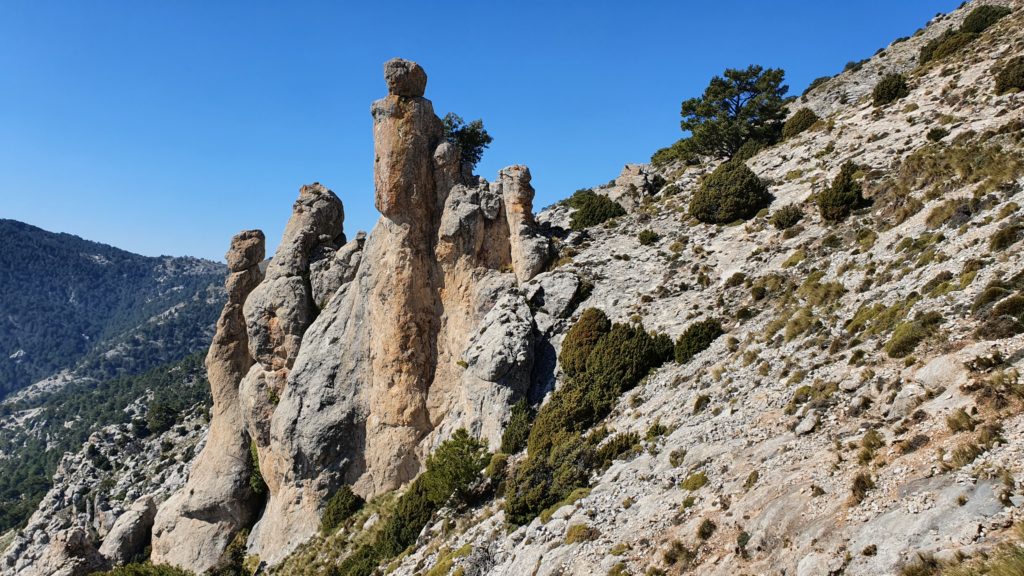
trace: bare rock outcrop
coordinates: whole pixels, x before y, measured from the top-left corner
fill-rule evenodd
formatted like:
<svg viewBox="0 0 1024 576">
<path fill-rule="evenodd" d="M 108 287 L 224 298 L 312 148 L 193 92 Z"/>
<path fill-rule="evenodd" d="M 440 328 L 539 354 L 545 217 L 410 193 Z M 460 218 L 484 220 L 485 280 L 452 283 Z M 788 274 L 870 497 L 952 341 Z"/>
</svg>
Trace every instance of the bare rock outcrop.
<svg viewBox="0 0 1024 576">
<path fill-rule="evenodd" d="M 118 517 L 110 531 L 104 539 L 99 549 L 99 553 L 109 562 L 115 566 L 129 562 L 143 551 L 149 542 L 158 506 L 152 496 L 147 495 L 140 498 L 124 513 Z"/>
<path fill-rule="evenodd" d="M 530 392 L 537 334 L 532 311 L 518 286 L 543 270 L 549 256 L 549 240 L 539 233 L 532 211 L 533 192 L 527 167 L 507 167 L 493 184 L 471 174 L 455 145 L 445 140 L 442 123 L 423 94 L 427 75 L 416 63 L 396 59 L 384 64 L 388 95 L 372 105 L 375 147 L 375 204 L 382 215 L 372 232 L 345 243 L 342 202 L 320 183 L 302 187 L 281 242 L 262 279 L 256 265 L 262 258 L 262 242 L 244 234 L 235 238 L 230 254 L 229 300 L 207 361 L 216 409 L 209 440 L 186 487 L 160 508 L 154 529 L 153 559 L 201 572 L 213 567 L 238 530 L 251 527 L 248 549 L 272 566 L 316 532 L 323 504 L 344 483 L 367 498 L 398 487 L 417 476 L 429 451 L 460 427 L 497 444 L 511 404 Z M 253 509 L 254 498 L 247 487 L 251 442 L 269 493 L 262 512 Z"/>
<path fill-rule="evenodd" d="M 153 527 L 152 558 L 155 563 L 167 563 L 202 572 L 215 565 L 224 549 L 238 531 L 250 525 L 258 512 L 258 503 L 249 485 L 250 465 L 250 438 L 243 419 L 239 397 L 239 383 L 253 364 L 243 310 L 247 298 L 263 279 L 259 266 L 264 257 L 265 243 L 263 232 L 249 229 L 235 236 L 226 257 L 230 272 L 226 280 L 227 301 L 217 324 L 217 330 L 206 358 L 206 365 L 213 403 L 211 423 L 207 443 L 195 462 L 186 485 L 159 508 Z"/>
<path fill-rule="evenodd" d="M 429 100 L 422 97 L 427 75 L 414 63 L 397 60 L 384 65 L 389 95 L 373 104 L 375 151 L 375 204 L 382 215 L 371 234 L 314 258 L 309 275 L 315 304 L 323 308 L 301 336 L 301 346 L 259 371 L 260 378 L 276 378 L 279 403 L 259 419 L 267 428 L 252 430 L 260 447 L 260 466 L 271 490 L 268 504 L 250 539 L 250 549 L 272 565 L 316 531 L 322 505 L 341 484 L 350 484 L 366 497 L 396 488 L 416 476 L 430 450 L 460 426 L 497 443 L 509 406 L 530 388 L 534 331 L 530 309 L 516 284 L 532 277 L 545 266 L 549 247 L 533 221 L 529 172 L 524 166 L 505 169 L 494 184 L 468 174 L 454 146 L 444 140 L 442 126 Z M 245 379 L 245 389 L 262 362 Z M 251 331 L 267 330 L 250 322 Z"/>
<path fill-rule="evenodd" d="M 550 258 L 550 247 L 548 239 L 537 232 L 537 225 L 533 213 L 533 201 L 535 192 L 530 183 L 532 177 L 527 166 L 516 165 L 502 169 L 499 173 L 499 179 L 491 186 L 501 191 L 510 233 L 509 237 L 513 270 L 520 282 L 526 282 L 542 271 Z"/>
<path fill-rule="evenodd" d="M 648 164 L 626 164 L 620 174 L 614 181 L 614 185 L 605 190 L 606 195 L 628 210 L 632 210 L 641 204 L 645 198 L 654 194 L 658 191 L 659 183 L 657 175 Z"/>
</svg>

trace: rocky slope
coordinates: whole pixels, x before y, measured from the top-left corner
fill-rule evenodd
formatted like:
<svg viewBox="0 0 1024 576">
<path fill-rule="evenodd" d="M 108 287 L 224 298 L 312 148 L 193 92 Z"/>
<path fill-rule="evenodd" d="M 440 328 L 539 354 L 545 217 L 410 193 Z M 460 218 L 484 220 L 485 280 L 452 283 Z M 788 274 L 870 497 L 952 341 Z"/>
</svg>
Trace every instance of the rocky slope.
<svg viewBox="0 0 1024 576">
<path fill-rule="evenodd" d="M 111 562 L 122 563 L 141 558 L 148 544 L 157 502 L 165 499 L 185 482 L 194 453 L 201 449 L 206 437 L 207 417 L 202 406 L 197 406 L 183 414 L 171 428 L 163 433 L 141 437 L 137 423 L 146 420 L 150 398 L 144 395 L 124 409 L 130 423 L 106 426 L 91 434 L 78 453 L 65 453 L 53 478 L 53 484 L 26 525 L 5 544 L 6 549 L 0 560 L 0 573 L 23 575 L 61 575 L 84 574 L 109 567 Z M 171 373 L 181 389 L 207 386 L 206 378 L 183 366 Z"/>
<path fill-rule="evenodd" d="M 630 442 L 591 472 L 587 484 L 521 527 L 508 523 L 502 487 L 528 459 L 526 452 L 493 459 L 484 479 L 466 488 L 470 496 L 428 513 L 405 553 L 370 557 L 392 574 L 896 574 L 923 555 L 951 561 L 993 554 L 1024 515 L 1024 386 L 1021 382 L 1024 272 L 1019 246 L 1024 234 L 1024 93 L 994 94 L 994 72 L 1024 50 L 1024 4 L 1017 0 L 1008 15 L 953 54 L 919 66 L 915 58 L 925 43 L 963 22 L 972 2 L 809 91 L 793 108 L 807 106 L 822 118 L 809 129 L 753 156 L 746 162 L 775 196 L 766 212 L 727 226 L 705 225 L 687 216 L 687 204 L 716 163 L 627 166 L 615 182 L 596 190 L 626 207 L 626 214 L 590 228 L 571 230 L 573 207 L 564 202 L 533 216 L 529 170 L 506 167 L 492 184 L 469 173 L 424 96 L 427 74 L 415 63 L 396 59 L 384 65 L 388 96 L 373 104 L 377 225 L 370 235 L 347 239 L 340 198 L 319 183 L 302 187 L 278 251 L 262 274 L 263 235 L 245 231 L 231 242 L 226 303 L 206 362 L 214 404 L 208 438 L 181 489 L 156 492 L 151 560 L 201 572 L 224 567 L 229 543 L 246 535 L 247 565 L 277 574 L 370 574 L 368 563 L 352 563 L 414 497 L 428 456 L 463 427 L 496 450 L 521 398 L 537 406 L 570 381 L 560 366 L 563 339 L 585 309 L 598 308 L 615 321 L 678 338 L 701 320 L 717 319 L 724 333 L 687 361 L 663 363 L 615 403 L 602 425 L 608 444 Z M 839 221 L 823 221 L 815 202 L 847 161 L 853 161 L 869 204 Z M 41 543 L 36 557 L 123 560 L 133 538 L 105 539 L 98 549 L 68 537 Z M 370 502 L 336 529 L 319 529 L 330 500 L 345 485 Z M 907 75 L 908 95 L 877 107 L 869 94 L 880 78 L 896 70 Z M 123 523 L 142 526 L 150 508 L 144 500 Z M 255 492 L 251 479 L 257 470 L 267 483 L 266 497 Z M 48 564 L 78 575 L 77 561 Z M 791 225 L 772 225 L 787 206 Z"/>
<path fill-rule="evenodd" d="M 995 287 L 1018 277 L 1024 268 L 1019 248 L 1024 161 L 1023 94 L 994 95 L 994 69 L 1024 51 L 1024 12 L 1016 1 L 1013 12 L 958 55 L 918 68 L 912 63 L 925 41 L 960 23 L 975 2 L 932 22 L 927 28 L 811 91 L 800 105 L 817 110 L 824 120 L 803 134 L 758 154 L 747 165 L 771 184 L 772 212 L 790 203 L 802 208 L 802 222 L 783 233 L 770 225 L 768 216 L 726 227 L 703 225 L 682 215 L 699 178 L 713 166 L 670 166 L 662 172 L 670 184 L 653 196 L 634 186 L 636 209 L 613 223 L 568 236 L 572 260 L 533 282 L 573 271 L 594 286 L 581 308 L 598 307 L 617 321 L 641 320 L 645 327 L 679 336 L 687 326 L 708 316 L 722 319 L 727 333 L 688 365 L 665 364 L 620 403 L 605 425 L 617 432 L 637 432 L 644 450 L 596 474 L 587 495 L 509 533 L 499 501 L 425 529 L 415 550 L 392 568 L 394 574 L 416 574 L 438 564 L 460 574 L 636 574 L 657 571 L 709 574 L 894 574 L 924 553 L 946 560 L 992 552 L 1021 518 L 1024 441 L 1020 398 L 1002 405 L 1007 396 L 1020 395 L 1021 336 L 991 333 Z M 860 165 L 872 205 L 838 225 L 821 221 L 812 202 L 847 159 Z M 866 319 L 889 309 L 903 321 L 934 311 L 943 323 L 908 356 L 893 358 L 886 350 L 894 329 Z M 880 109 L 871 104 L 870 89 L 893 69 L 909 74 L 910 95 Z M 955 425 L 961 409 L 971 416 L 970 430 L 998 427 L 998 440 Z M 539 218 L 565 227 L 570 209 L 558 205 Z M 939 125 L 950 131 L 939 143 L 931 143 L 926 134 Z M 649 247 L 636 239 L 642 230 L 655 231 L 659 240 Z M 618 198 L 628 189 L 619 182 L 601 191 Z M 707 484 L 684 482 L 703 473 Z M 564 324 L 550 338 L 557 344 Z"/>
</svg>

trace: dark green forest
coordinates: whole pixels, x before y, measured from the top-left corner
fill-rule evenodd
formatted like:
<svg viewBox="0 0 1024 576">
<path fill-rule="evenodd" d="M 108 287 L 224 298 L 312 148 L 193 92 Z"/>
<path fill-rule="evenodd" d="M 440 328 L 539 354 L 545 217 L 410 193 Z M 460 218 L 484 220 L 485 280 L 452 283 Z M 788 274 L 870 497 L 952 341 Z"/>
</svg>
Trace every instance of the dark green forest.
<svg viewBox="0 0 1024 576">
<path fill-rule="evenodd" d="M 12 220 L 0 220 L 0 337 L 0 399 L 56 371 L 83 363 L 79 374 L 103 379 L 137 372 L 176 360 L 208 344 L 212 325 L 222 304 L 221 284 L 226 271 L 222 265 L 192 258 L 145 257 L 71 235 L 54 233 Z M 174 315 L 155 323 L 146 320 L 177 305 L 181 305 Z M 114 355 L 102 354 L 116 346 L 121 353 Z"/>
</svg>

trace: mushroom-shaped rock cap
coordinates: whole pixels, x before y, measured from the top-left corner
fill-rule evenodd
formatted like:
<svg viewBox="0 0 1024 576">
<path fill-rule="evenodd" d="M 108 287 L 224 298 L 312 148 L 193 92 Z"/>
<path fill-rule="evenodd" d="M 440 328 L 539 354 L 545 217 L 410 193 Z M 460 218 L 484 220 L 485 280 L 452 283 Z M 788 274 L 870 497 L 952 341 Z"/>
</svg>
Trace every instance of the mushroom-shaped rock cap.
<svg viewBox="0 0 1024 576">
<path fill-rule="evenodd" d="M 385 79 L 389 94 L 407 97 L 423 97 L 427 81 L 427 75 L 421 66 L 414 62 L 399 58 L 395 58 L 386 62 L 384 66 Z"/>
<path fill-rule="evenodd" d="M 265 238 L 263 232 L 259 230 L 245 230 L 233 237 L 230 248 L 226 255 L 227 265 L 232 272 L 240 272 L 260 263 L 265 256 Z"/>
</svg>

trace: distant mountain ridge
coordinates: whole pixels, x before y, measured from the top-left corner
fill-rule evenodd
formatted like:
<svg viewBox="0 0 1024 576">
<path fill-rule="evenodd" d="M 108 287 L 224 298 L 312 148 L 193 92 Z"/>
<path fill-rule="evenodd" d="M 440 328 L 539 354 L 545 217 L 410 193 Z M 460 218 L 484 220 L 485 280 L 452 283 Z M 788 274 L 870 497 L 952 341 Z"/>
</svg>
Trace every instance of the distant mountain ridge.
<svg viewBox="0 0 1024 576">
<path fill-rule="evenodd" d="M 65 369 L 77 368 L 78 375 L 100 379 L 137 372 L 177 359 L 208 345 L 212 325 L 223 301 L 221 282 L 227 269 L 220 263 L 189 257 L 147 257 L 64 233 L 52 233 L 22 222 L 0 219 L 0 318 L 0 399 Z"/>
</svg>

